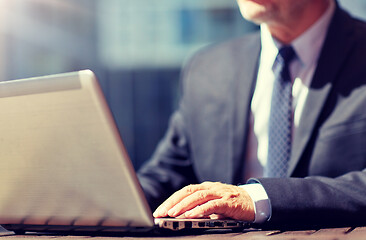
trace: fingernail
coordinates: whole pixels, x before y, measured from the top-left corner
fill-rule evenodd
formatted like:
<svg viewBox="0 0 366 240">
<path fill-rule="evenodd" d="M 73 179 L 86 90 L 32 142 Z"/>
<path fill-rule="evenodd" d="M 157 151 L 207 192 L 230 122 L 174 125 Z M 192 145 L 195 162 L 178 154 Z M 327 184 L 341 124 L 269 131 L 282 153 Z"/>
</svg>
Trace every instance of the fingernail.
<svg viewBox="0 0 366 240">
<path fill-rule="evenodd" d="M 194 217 L 194 215 L 192 211 L 188 211 L 184 214 L 185 216 L 185 217 L 189 218 Z"/>
<path fill-rule="evenodd" d="M 153 214 L 154 217 L 159 217 L 167 215 L 166 214 L 166 210 L 163 208 L 158 208 Z"/>
<path fill-rule="evenodd" d="M 177 212 L 175 208 L 173 208 L 169 210 L 168 213 L 169 216 L 174 217 L 176 216 Z"/>
</svg>

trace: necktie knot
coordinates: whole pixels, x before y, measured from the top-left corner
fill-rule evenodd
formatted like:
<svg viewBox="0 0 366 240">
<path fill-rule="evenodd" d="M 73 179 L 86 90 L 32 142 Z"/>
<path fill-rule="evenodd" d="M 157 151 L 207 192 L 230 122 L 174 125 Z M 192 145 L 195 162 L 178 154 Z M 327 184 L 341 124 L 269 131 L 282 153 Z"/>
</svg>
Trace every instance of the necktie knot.
<svg viewBox="0 0 366 240">
<path fill-rule="evenodd" d="M 280 82 L 281 80 L 283 84 L 286 81 L 292 82 L 291 79 L 289 68 L 291 61 L 295 59 L 296 55 L 295 51 L 291 45 L 286 45 L 279 49 L 279 51 L 274 64 L 273 66 L 273 70 L 276 76 L 282 75 Z"/>
<path fill-rule="evenodd" d="M 291 45 L 287 45 L 285 46 L 284 46 L 279 50 L 278 57 L 282 62 L 284 65 L 288 65 L 294 58 L 296 54 L 292 46 Z"/>
</svg>

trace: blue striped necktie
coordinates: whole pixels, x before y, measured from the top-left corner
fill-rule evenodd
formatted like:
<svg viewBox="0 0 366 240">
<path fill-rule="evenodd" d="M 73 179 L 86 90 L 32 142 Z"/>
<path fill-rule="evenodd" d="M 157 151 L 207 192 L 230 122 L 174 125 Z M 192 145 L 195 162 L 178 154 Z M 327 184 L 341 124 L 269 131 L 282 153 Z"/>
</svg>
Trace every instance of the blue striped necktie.
<svg viewBox="0 0 366 240">
<path fill-rule="evenodd" d="M 272 95 L 269 123 L 269 136 L 268 155 L 267 164 L 264 170 L 264 177 L 286 177 L 291 153 L 292 129 L 292 83 L 289 68 L 290 62 L 295 58 L 296 54 L 291 46 L 285 46 L 280 49 L 274 64 L 273 68 L 275 79 Z"/>
</svg>

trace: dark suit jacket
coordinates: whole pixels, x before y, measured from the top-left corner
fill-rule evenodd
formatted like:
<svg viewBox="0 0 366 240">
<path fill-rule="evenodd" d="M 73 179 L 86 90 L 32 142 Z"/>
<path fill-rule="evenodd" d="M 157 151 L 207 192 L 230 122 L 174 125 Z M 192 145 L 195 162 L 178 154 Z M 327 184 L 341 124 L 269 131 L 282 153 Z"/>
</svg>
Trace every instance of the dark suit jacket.
<svg viewBox="0 0 366 240">
<path fill-rule="evenodd" d="M 366 224 L 366 24 L 352 18 L 338 7 L 333 18 L 319 59 L 299 126 L 294 137 L 292 153 L 287 178 L 277 179 L 258 179 L 268 193 L 272 207 L 272 217 L 269 222 L 282 224 L 295 223 L 303 224 L 314 223 L 335 225 Z M 234 184 L 243 184 L 243 177 L 250 104 L 256 79 L 260 49 L 260 37 L 257 33 L 248 36 L 205 49 L 195 55 L 187 65 L 182 75 L 182 83 L 183 95 L 179 109 L 173 114 L 167 134 L 161 142 L 152 158 L 139 172 L 139 180 L 153 209 L 172 193 L 185 185 L 205 181 L 217 181 Z"/>
</svg>

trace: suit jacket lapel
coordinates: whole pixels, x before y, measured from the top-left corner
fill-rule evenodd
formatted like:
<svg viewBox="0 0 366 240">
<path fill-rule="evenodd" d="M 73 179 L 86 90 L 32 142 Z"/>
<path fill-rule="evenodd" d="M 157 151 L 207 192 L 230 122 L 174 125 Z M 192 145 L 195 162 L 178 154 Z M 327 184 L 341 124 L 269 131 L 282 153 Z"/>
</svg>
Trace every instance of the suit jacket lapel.
<svg viewBox="0 0 366 240">
<path fill-rule="evenodd" d="M 231 148 L 229 159 L 233 162 L 232 166 L 233 174 L 231 175 L 233 184 L 244 183 L 243 174 L 243 165 L 245 158 L 245 150 L 248 132 L 250 105 L 255 85 L 258 68 L 259 56 L 261 46 L 260 43 L 260 35 L 258 34 L 254 35 L 249 38 L 245 38 L 245 41 L 240 48 L 238 48 L 237 60 L 235 61 L 237 65 L 235 69 L 237 69 L 236 78 L 231 86 L 233 97 L 229 98 L 232 103 L 227 105 L 231 107 L 230 111 L 231 115 L 231 127 L 229 128 L 231 131 L 229 138 L 229 145 Z"/>
<path fill-rule="evenodd" d="M 333 81 L 336 79 L 348 52 L 352 44 L 351 43 L 350 33 L 351 29 L 348 23 L 349 18 L 346 13 L 337 7 L 330 26 L 328 32 L 318 63 L 309 91 L 308 95 L 302 115 L 299 126 L 294 137 L 291 158 L 289 166 L 288 174 L 290 177 L 304 153 L 311 137 L 317 129 L 317 122 L 322 111 L 322 109 L 326 108 L 326 100 L 331 90 Z"/>
</svg>

